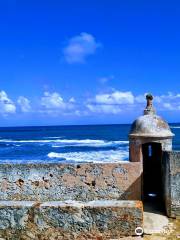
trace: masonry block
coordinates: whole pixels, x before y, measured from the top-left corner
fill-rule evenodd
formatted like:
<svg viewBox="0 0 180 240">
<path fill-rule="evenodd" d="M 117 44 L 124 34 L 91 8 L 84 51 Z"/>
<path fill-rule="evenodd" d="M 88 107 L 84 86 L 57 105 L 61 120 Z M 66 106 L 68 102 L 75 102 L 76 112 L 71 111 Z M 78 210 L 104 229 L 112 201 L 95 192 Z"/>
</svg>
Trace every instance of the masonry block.
<svg viewBox="0 0 180 240">
<path fill-rule="evenodd" d="M 164 152 L 163 155 L 162 168 L 164 188 L 164 198 L 166 207 L 167 215 L 170 217 L 177 218 L 175 217 L 180 217 L 180 152 L 171 151 L 169 152 Z"/>
<path fill-rule="evenodd" d="M 38 201 L 62 201 L 67 200 L 88 201 L 102 199 L 109 200 L 113 199 L 122 200 L 141 200 L 141 185 L 142 163 L 138 162 L 131 163 L 129 162 L 125 163 L 109 163 L 95 164 L 96 163 L 71 164 L 0 164 L 0 200 L 15 200 Z"/>
<path fill-rule="evenodd" d="M 53 240 L 57 239 L 68 240 L 74 240 L 86 239 L 90 240 L 111 239 L 116 239 L 122 236 L 134 236 L 136 227 L 143 227 L 143 209 L 141 201 L 96 200 L 98 201 L 91 201 L 86 203 L 74 201 L 69 201 L 61 202 L 57 201 L 41 203 L 35 202 L 25 202 L 21 201 L 17 202 L 10 201 L 4 202 L 0 202 L 0 237 L 2 238 L 16 240 L 39 239 L 43 240 L 48 239 Z"/>
</svg>

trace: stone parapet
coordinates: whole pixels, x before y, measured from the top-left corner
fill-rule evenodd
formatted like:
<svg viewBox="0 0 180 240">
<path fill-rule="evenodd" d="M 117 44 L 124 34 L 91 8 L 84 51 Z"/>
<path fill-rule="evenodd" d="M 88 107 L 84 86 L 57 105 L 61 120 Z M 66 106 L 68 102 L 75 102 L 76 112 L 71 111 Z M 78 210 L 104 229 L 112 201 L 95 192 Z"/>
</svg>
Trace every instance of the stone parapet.
<svg viewBox="0 0 180 240">
<path fill-rule="evenodd" d="M 78 240 L 117 239 L 122 236 L 131 236 L 135 235 L 135 229 L 138 227 L 143 227 L 143 209 L 141 201 L 96 200 L 88 202 L 68 201 L 62 202 L 58 201 L 46 202 L 42 203 L 29 201 L 0 201 L 0 238 L 11 240 L 56 240 L 54 239 L 63 240 L 71 240 L 75 239 Z"/>
<path fill-rule="evenodd" d="M 62 201 L 67 200 L 88 201 L 100 199 L 109 200 L 113 199 L 122 200 L 141 200 L 141 185 L 142 163 L 138 162 L 123 162 L 121 163 L 104 163 L 100 164 L 90 163 L 84 164 L 40 164 L 0 164 L 0 200 L 15 200 L 38 201 Z"/>
<path fill-rule="evenodd" d="M 167 215 L 170 217 L 180 217 L 180 152 L 172 151 L 168 152 L 164 152 L 163 154 L 162 167 L 163 179 L 164 187 L 163 185 L 164 191 L 164 198 L 166 207 Z"/>
</svg>

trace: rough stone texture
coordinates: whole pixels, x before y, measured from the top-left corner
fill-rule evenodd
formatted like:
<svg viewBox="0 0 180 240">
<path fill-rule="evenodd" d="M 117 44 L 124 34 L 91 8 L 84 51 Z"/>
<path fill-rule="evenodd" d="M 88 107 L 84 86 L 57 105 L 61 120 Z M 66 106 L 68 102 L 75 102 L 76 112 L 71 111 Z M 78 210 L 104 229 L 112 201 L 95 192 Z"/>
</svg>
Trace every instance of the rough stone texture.
<svg viewBox="0 0 180 240">
<path fill-rule="evenodd" d="M 67 240 L 71 240 L 75 239 L 79 240 L 88 239 L 90 240 L 116 239 L 122 236 L 128 236 L 135 235 L 135 227 L 142 227 L 143 223 L 143 210 L 141 201 L 118 201 L 114 200 L 104 201 L 96 200 L 98 201 L 92 201 L 85 203 L 73 201 L 59 202 L 60 201 L 52 202 L 47 202 L 42 204 L 37 202 L 25 202 L 21 201 L 17 202 L 11 201 L 0 202 L 0 238 L 11 240 L 31 240 L 29 239 L 52 240 L 58 239 Z"/>
<path fill-rule="evenodd" d="M 162 168 L 164 187 L 164 196 L 167 214 L 170 217 L 179 217 L 180 215 L 180 152 L 164 152 L 163 155 Z"/>
<path fill-rule="evenodd" d="M 35 202 L 23 202 L 25 201 L 18 202 L 10 201 L 12 202 L 7 201 L 3 202 L 0 201 L 0 230 L 13 229 L 21 230 L 22 229 L 26 227 L 26 224 L 28 220 L 29 214 L 29 210 L 33 207 L 34 203 Z"/>
<path fill-rule="evenodd" d="M 129 149 L 130 161 L 133 162 L 141 162 L 143 161 L 142 146 L 143 144 L 152 142 L 155 143 L 160 143 L 162 147 L 162 151 L 171 151 L 172 149 L 172 138 L 154 137 L 148 137 L 148 134 L 146 137 L 138 136 L 134 137 L 134 136 L 129 135 L 129 141 L 130 141 L 129 145 L 130 145 Z"/>
<path fill-rule="evenodd" d="M 74 165 L 76 164 L 0 164 L 0 200 L 17 200 L 40 201 L 59 201 L 68 200 L 89 201 L 99 199 L 104 199 L 141 200 L 141 178 L 142 168 L 141 163 L 112 163 L 92 164 L 94 163 Z"/>
<path fill-rule="evenodd" d="M 169 137 L 173 137 L 174 135 L 171 131 L 171 130 L 167 122 L 160 117 L 154 114 L 150 115 L 147 115 L 141 116 L 133 122 L 130 133 L 130 136 L 153 137 L 163 137 L 167 138 Z"/>
<path fill-rule="evenodd" d="M 141 116 L 134 121 L 131 127 L 131 129 L 129 135 L 129 139 L 130 143 L 129 152 L 130 161 L 133 162 L 138 162 L 143 160 L 142 151 L 142 144 L 153 142 L 161 143 L 162 149 L 164 151 L 171 151 L 172 149 L 172 138 L 174 135 L 171 131 L 171 130 L 167 122 L 160 117 L 155 114 L 155 111 L 152 104 L 153 96 L 150 94 L 146 96 L 147 101 L 147 105 L 144 112 L 145 115 Z"/>
</svg>

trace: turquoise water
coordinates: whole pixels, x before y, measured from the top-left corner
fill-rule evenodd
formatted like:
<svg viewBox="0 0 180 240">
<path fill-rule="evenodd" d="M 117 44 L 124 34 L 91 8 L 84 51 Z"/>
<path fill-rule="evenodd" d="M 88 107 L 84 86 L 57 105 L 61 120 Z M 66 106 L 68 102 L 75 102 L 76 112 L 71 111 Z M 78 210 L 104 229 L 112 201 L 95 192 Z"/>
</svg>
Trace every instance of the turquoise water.
<svg viewBox="0 0 180 240">
<path fill-rule="evenodd" d="M 15 162 L 19 163 L 26 162 L 73 162 L 112 162 L 127 161 L 129 156 L 128 141 L 128 134 L 131 126 L 127 124 L 120 124 L 118 125 L 99 125 L 77 126 L 68 126 L 24 127 L 4 128 L 0 128 L 0 163 Z M 173 150 L 180 150 L 180 124 L 171 124 L 171 130 L 175 133 L 175 137 L 173 140 Z"/>
</svg>

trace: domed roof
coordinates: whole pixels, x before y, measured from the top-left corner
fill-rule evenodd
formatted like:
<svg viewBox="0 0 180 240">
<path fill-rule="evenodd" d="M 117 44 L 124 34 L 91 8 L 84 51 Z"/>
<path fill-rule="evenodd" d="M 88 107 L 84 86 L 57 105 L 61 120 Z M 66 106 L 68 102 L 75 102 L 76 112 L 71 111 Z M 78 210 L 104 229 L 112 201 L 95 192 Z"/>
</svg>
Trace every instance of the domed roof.
<svg viewBox="0 0 180 240">
<path fill-rule="evenodd" d="M 133 122 L 129 136 L 132 137 L 158 137 L 156 138 L 163 137 L 171 137 L 175 135 L 171 132 L 171 131 L 169 126 L 167 122 L 165 121 L 160 117 L 156 115 L 156 112 L 152 104 L 153 96 L 150 94 L 149 93 L 146 97 L 147 101 L 147 105 L 144 111 L 144 115 L 139 117 L 138 119 Z"/>
<path fill-rule="evenodd" d="M 160 117 L 156 115 L 143 115 L 145 116 L 140 116 L 138 119 L 133 122 L 130 133 L 130 136 L 155 137 L 171 137 L 174 135 L 171 131 L 169 126 L 167 122 L 165 121 Z"/>
</svg>

